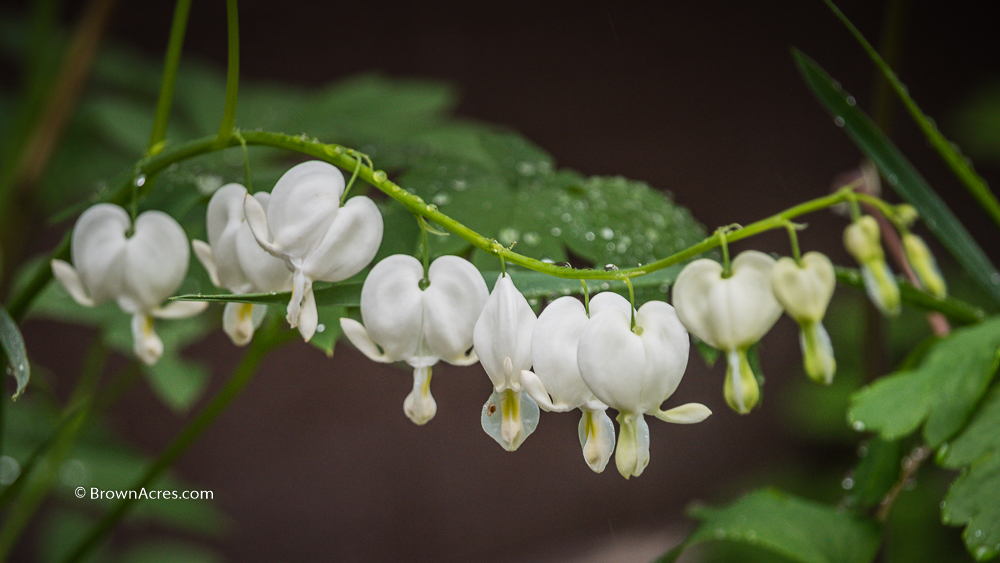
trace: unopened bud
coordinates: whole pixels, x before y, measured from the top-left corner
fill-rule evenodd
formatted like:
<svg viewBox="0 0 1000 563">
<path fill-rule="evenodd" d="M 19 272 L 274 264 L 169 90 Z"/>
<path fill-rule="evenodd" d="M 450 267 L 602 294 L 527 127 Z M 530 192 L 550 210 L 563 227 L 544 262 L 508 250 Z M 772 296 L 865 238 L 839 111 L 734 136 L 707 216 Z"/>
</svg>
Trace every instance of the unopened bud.
<svg viewBox="0 0 1000 563">
<path fill-rule="evenodd" d="M 938 298 L 943 298 L 947 296 L 947 286 L 933 255 L 922 238 L 911 233 L 907 233 L 902 238 L 907 259 L 925 289 L 932 295 Z"/>
<path fill-rule="evenodd" d="M 880 243 L 880 233 L 877 221 L 872 216 L 863 216 L 845 229 L 844 238 L 845 247 L 859 263 L 866 291 L 874 304 L 885 314 L 891 316 L 898 315 L 900 308 L 900 298 L 898 285 L 887 264 Z"/>
<path fill-rule="evenodd" d="M 727 355 L 728 363 L 724 388 L 724 395 L 727 402 L 732 409 L 741 414 L 748 414 L 758 403 L 760 396 L 760 390 L 755 376 L 749 364 L 746 349 L 730 351 Z"/>
</svg>

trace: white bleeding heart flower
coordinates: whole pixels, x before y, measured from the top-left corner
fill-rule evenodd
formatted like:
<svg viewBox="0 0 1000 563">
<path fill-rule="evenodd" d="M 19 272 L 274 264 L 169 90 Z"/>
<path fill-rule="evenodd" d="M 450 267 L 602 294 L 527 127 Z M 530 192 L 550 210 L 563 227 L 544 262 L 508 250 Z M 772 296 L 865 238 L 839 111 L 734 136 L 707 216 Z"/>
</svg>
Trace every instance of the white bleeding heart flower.
<svg viewBox="0 0 1000 563">
<path fill-rule="evenodd" d="M 128 212 L 116 205 L 104 203 L 89 208 L 80 216 L 74 228 L 71 243 L 72 265 L 60 260 L 52 260 L 51 265 L 55 277 L 79 304 L 90 307 L 114 299 L 122 310 L 132 315 L 133 350 L 136 356 L 149 365 L 155 363 L 163 353 L 163 343 L 153 330 L 153 318 L 182 318 L 198 314 L 206 308 L 207 303 L 177 301 L 164 306 L 160 306 L 180 285 L 186 276 L 190 254 L 186 235 L 180 225 L 168 215 L 159 211 L 148 211 L 138 216 L 133 227 Z"/>
<path fill-rule="evenodd" d="M 746 414 L 754 407 L 759 399 L 759 388 L 747 358 L 747 350 L 767 333 L 781 315 L 782 309 L 772 292 L 771 275 L 775 260 L 759 251 L 745 251 L 732 260 L 730 276 L 725 276 L 722 265 L 710 259 L 699 259 L 688 264 L 677 278 L 673 290 L 673 304 L 682 323 L 692 334 L 711 346 L 721 349 L 726 353 L 728 365 L 724 391 L 728 404 L 739 413 Z"/>
<path fill-rule="evenodd" d="M 828 385 L 832 382 L 836 369 L 836 364 L 830 339 L 822 323 L 825 313 L 833 294 L 836 282 L 834 267 L 829 258 L 819 252 L 807 252 L 798 263 L 791 257 L 779 258 L 772 271 L 772 289 L 776 298 L 786 311 L 800 326 L 800 344 L 803 354 L 805 371 L 814 380 Z"/>
<path fill-rule="evenodd" d="M 261 247 L 271 254 L 283 260 L 292 274 L 292 296 L 287 308 L 287 320 L 293 328 L 297 327 L 305 340 L 312 339 L 318 324 L 318 313 L 311 285 L 317 281 L 337 282 L 353 276 L 369 264 L 380 247 L 383 231 L 383 220 L 375 202 L 364 196 L 352 197 L 341 207 L 340 200 L 345 188 L 344 176 L 335 166 L 320 161 L 309 161 L 293 167 L 280 178 L 272 191 L 267 210 L 254 197 L 245 197 L 244 212 L 252 233 Z"/>
<path fill-rule="evenodd" d="M 579 408 L 582 412 L 578 432 L 585 460 L 593 471 L 599 473 L 604 470 L 615 447 L 614 425 L 606 413 L 607 406 L 595 397 L 581 375 L 577 358 L 580 335 L 589 318 L 583 304 L 576 297 L 564 296 L 550 303 L 540 314 L 533 333 L 531 345 L 533 370 L 521 371 L 521 380 L 525 390 L 544 411 L 565 412 Z M 598 311 L 610 300 L 610 306 L 620 306 L 619 302 L 610 296 L 619 297 L 611 292 L 596 295 L 590 305 L 592 312 Z M 627 313 L 629 309 L 628 302 L 621 299 Z"/>
<path fill-rule="evenodd" d="M 846 228 L 844 234 L 844 243 L 847 250 L 858 261 L 867 294 L 876 307 L 885 315 L 894 316 L 900 312 L 900 295 L 898 285 L 886 262 L 880 241 L 880 229 L 876 219 L 867 215 L 858 219 Z"/>
<path fill-rule="evenodd" d="M 487 287 L 478 269 L 466 260 L 453 256 L 443 256 L 431 262 L 427 277 L 429 284 L 423 285 L 424 273 L 422 264 L 411 255 L 393 255 L 379 262 L 368 274 L 361 292 L 361 314 L 364 325 L 352 319 L 342 318 L 340 322 L 345 335 L 361 352 L 374 361 L 388 363 L 403 360 L 414 368 L 414 387 L 404 402 L 404 412 L 416 424 L 426 424 L 436 413 L 436 404 L 430 392 L 431 367 L 440 360 L 456 365 L 470 365 L 478 361 L 473 345 L 473 329 L 489 295 Z"/>
<path fill-rule="evenodd" d="M 619 412 L 618 419 L 620 427 L 616 453 L 616 464 L 620 473 L 627 478 L 641 474 L 649 462 L 649 432 L 644 415 L 651 414 L 664 421 L 684 424 L 701 422 L 712 413 L 708 408 L 698 403 L 690 403 L 665 411 L 659 406 L 671 396 L 679 384 L 687 365 L 690 345 L 687 332 L 670 305 L 659 301 L 649 301 L 635 313 L 635 327 L 631 326 L 631 306 L 620 295 L 603 303 L 596 298 L 591 303 L 591 315 L 581 332 L 578 348 L 578 365 L 584 381 L 598 399 Z"/>
<path fill-rule="evenodd" d="M 481 420 L 484 430 L 508 451 L 515 451 L 536 428 L 539 415 L 538 407 L 531 397 L 523 393 L 521 378 L 522 370 L 529 370 L 532 364 L 532 337 L 536 316 L 525 298 L 516 288 L 509 274 L 501 274 L 498 279 L 474 327 L 473 342 L 478 357 L 494 386 L 494 390 L 482 410 Z"/>
<path fill-rule="evenodd" d="M 208 273 L 213 283 L 236 294 L 291 290 L 291 274 L 283 261 L 271 255 L 258 244 L 245 219 L 244 200 L 247 194 L 246 187 L 233 183 L 221 187 L 213 195 L 208 205 L 206 216 L 208 243 L 198 240 L 191 241 L 195 254 Z M 249 303 L 226 303 L 223 315 L 223 329 L 236 345 L 241 346 L 247 344 L 262 321 L 267 309 L 266 305 L 256 305 Z M 258 192 L 252 196 L 266 210 L 271 194 L 264 192 Z"/>
<path fill-rule="evenodd" d="M 940 299 L 944 299 L 947 295 L 947 285 L 937 265 L 935 258 L 922 238 L 912 233 L 907 232 L 902 237 L 902 241 L 907 260 L 923 286 L 930 294 Z"/>
</svg>

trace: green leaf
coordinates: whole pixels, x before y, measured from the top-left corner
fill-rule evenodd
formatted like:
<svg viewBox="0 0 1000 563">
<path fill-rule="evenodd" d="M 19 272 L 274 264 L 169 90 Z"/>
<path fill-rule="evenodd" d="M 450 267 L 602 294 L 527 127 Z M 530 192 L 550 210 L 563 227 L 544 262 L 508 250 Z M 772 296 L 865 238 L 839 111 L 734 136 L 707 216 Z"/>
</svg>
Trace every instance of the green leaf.
<svg viewBox="0 0 1000 563">
<path fill-rule="evenodd" d="M 891 187 L 905 200 L 916 208 L 929 228 L 962 266 L 992 297 L 995 301 L 1000 302 L 1000 274 L 973 238 L 926 181 L 900 151 L 895 146 L 856 105 L 854 98 L 842 90 L 839 85 L 820 67 L 811 59 L 793 48 L 793 57 L 805 80 L 819 100 L 834 117 L 837 124 L 843 123 L 843 128 L 863 153 L 874 162 Z"/>
<path fill-rule="evenodd" d="M 120 559 L 121 563 L 221 563 L 223 559 L 221 555 L 206 547 L 174 540 L 155 540 L 146 542 L 132 548 Z"/>
<path fill-rule="evenodd" d="M 1000 434 L 997 430 L 1000 426 L 1000 384 L 994 384 L 992 389 L 987 395 L 967 425 L 960 434 L 940 448 L 938 454 L 938 460 L 943 466 L 953 469 L 958 469 L 972 462 L 991 451 L 1000 451 Z"/>
<path fill-rule="evenodd" d="M 850 490 L 850 498 L 853 504 L 861 508 L 868 509 L 875 507 L 894 485 L 899 476 L 901 462 L 903 458 L 903 451 L 899 441 L 887 441 L 876 436 L 860 447 L 859 455 L 861 459 L 852 476 L 853 486 Z"/>
<path fill-rule="evenodd" d="M 17 387 L 12 399 L 17 399 L 24 391 L 30 379 L 30 364 L 22 335 L 17 324 L 4 307 L 0 305 L 0 345 L 9 365 L 9 371 L 16 381 Z"/>
<path fill-rule="evenodd" d="M 316 332 L 310 340 L 309 343 L 324 352 L 328 358 L 332 358 L 334 354 L 334 349 L 336 342 L 342 334 L 339 319 L 348 315 L 345 308 L 341 307 L 323 306 L 325 307 L 318 307 L 318 323 Z"/>
<path fill-rule="evenodd" d="M 930 446 L 936 448 L 962 428 L 989 385 L 997 369 L 1000 344 L 1000 317 L 994 317 L 980 324 L 955 330 L 950 336 L 935 343 L 919 367 L 882 378 L 854 395 L 848 416 L 855 429 L 877 431 L 885 440 L 893 440 L 909 434 L 926 420 L 923 432 L 924 438 Z"/>
<path fill-rule="evenodd" d="M 935 148 L 952 170 L 955 175 L 998 225 L 1000 225 L 1000 204 L 987 186 L 985 180 L 974 171 L 970 161 L 962 155 L 956 144 L 947 140 L 937 127 L 933 120 L 925 115 L 910 96 L 906 87 L 876 50 L 842 12 L 829 0 L 824 0 L 834 13 L 855 37 L 901 100 L 908 111 L 927 138 L 931 145 Z"/>
<path fill-rule="evenodd" d="M 990 456 L 971 465 L 955 480 L 942 505 L 942 520 L 947 525 L 966 525 L 963 535 L 967 549 L 979 561 L 995 558 L 1000 552 L 1000 452 L 993 452 Z"/>
<path fill-rule="evenodd" d="M 750 493 L 724 508 L 695 507 L 691 511 L 691 515 L 703 522 L 684 543 L 682 548 L 675 548 L 658 561 L 672 562 L 687 548 L 697 544 L 713 541 L 739 542 L 754 545 L 799 563 L 861 563 L 874 560 L 880 543 L 880 530 L 874 522 L 840 511 L 828 506 L 797 498 L 774 489 L 762 489 Z"/>
<path fill-rule="evenodd" d="M 332 285 L 318 284 L 314 285 L 314 294 L 318 306 L 360 307 L 361 282 L 345 281 Z M 287 305 L 291 298 L 291 292 L 272 292 L 272 293 L 234 294 L 189 294 L 172 297 L 171 300 L 184 301 L 194 301 L 251 303 L 269 305 Z"/>
</svg>

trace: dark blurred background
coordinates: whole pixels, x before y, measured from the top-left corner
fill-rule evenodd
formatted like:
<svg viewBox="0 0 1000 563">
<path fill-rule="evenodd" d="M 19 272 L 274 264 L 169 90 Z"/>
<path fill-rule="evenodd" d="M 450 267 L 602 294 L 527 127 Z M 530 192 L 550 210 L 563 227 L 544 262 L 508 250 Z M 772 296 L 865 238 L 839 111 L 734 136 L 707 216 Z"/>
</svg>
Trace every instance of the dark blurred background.
<svg viewBox="0 0 1000 563">
<path fill-rule="evenodd" d="M 293 343 L 272 354 L 244 393 L 175 467 L 193 488 L 214 490 L 216 504 L 232 519 L 231 532 L 213 543 L 232 561 L 483 561 L 646 560 L 678 542 L 691 524 L 683 510 L 692 501 L 724 502 L 753 486 L 776 484 L 809 489 L 809 475 L 831 476 L 834 487 L 851 466 L 853 448 L 845 422 L 813 433 L 800 411 L 808 410 L 795 324 L 784 317 L 760 345 L 766 382 L 762 405 L 747 417 L 728 409 L 722 397 L 723 364 L 709 368 L 693 353 L 685 379 L 668 406 L 701 401 L 716 413 L 702 424 L 684 427 L 651 420 L 651 462 L 642 477 L 625 481 L 613 468 L 594 475 L 582 460 L 574 415 L 543 414 L 538 429 L 515 454 L 505 452 L 480 429 L 479 412 L 491 389 L 482 367 L 435 367 L 433 389 L 440 411 L 426 427 L 416 427 L 403 415 L 402 402 L 411 385 L 409 373 L 370 362 L 348 344 L 339 344 L 332 362 L 308 345 Z M 510 126 L 549 151 L 559 165 L 590 174 L 626 176 L 669 191 L 708 228 L 757 220 L 829 190 L 833 177 L 858 165 L 861 155 L 808 91 L 792 63 L 788 48 L 795 46 L 815 59 L 871 112 L 876 72 L 861 49 L 820 1 L 553 3 L 246 1 L 240 3 L 242 79 L 319 85 L 375 69 L 390 76 L 440 79 L 456 85 L 461 93 L 459 116 Z M 990 3 L 901 2 L 898 72 L 919 104 L 954 138 L 950 120 L 976 90 L 996 80 L 1000 64 Z M 892 136 L 995 258 L 997 237 L 903 112 L 890 113 Z M 110 414 L 114 430 L 152 456 L 168 444 L 188 420 L 170 411 L 141 383 Z M 118 2 L 109 37 L 161 58 L 172 18 L 172 2 Z M 226 51 L 224 2 L 195 2 L 184 53 L 224 66 Z M 25 334 L 38 361 L 74 374 L 87 332 L 35 321 Z M 850 264 L 839 242 L 845 220 L 825 212 L 807 218 L 810 228 L 799 236 L 803 248 L 827 251 L 837 264 Z M 219 388 L 241 355 L 219 331 L 190 349 L 190 356 L 208 359 L 215 370 L 210 392 Z M 883 2 L 845 1 L 840 6 L 870 40 L 878 44 L 888 8 Z M 788 254 L 785 234 L 775 233 L 734 244 L 734 252 L 750 248 Z M 977 168 L 989 179 L 997 177 L 996 165 L 980 160 Z M 858 308 L 856 290 L 838 290 Z M 61 355 L 40 342 L 63 342 Z"/>
</svg>

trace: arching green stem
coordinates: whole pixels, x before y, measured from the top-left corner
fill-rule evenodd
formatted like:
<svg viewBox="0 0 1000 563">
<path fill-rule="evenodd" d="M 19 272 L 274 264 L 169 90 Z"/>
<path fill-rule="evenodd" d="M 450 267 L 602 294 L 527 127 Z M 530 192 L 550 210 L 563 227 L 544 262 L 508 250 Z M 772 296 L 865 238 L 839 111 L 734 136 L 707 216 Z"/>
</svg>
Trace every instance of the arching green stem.
<svg viewBox="0 0 1000 563">
<path fill-rule="evenodd" d="M 723 268 L 722 277 L 727 278 L 732 275 L 729 256 L 726 232 L 728 228 L 726 227 L 717 228 L 716 234 L 719 240 L 723 256 Z"/>
<path fill-rule="evenodd" d="M 239 33 L 237 0 L 226 0 L 227 12 L 228 51 L 226 97 L 223 116 L 218 135 L 217 142 L 220 146 L 225 146 L 233 136 L 237 108 L 238 96 L 239 68 Z"/>
<path fill-rule="evenodd" d="M 785 226 L 789 236 L 792 252 L 792 256 L 796 262 L 801 267 L 802 265 L 801 254 L 799 244 L 798 245 L 797 232 L 799 226 L 790 221 L 786 221 Z"/>
<path fill-rule="evenodd" d="M 362 163 L 362 159 L 360 155 L 356 153 L 355 157 L 357 161 L 354 171 L 350 179 L 345 188 L 340 201 L 342 205 L 346 200 L 349 192 L 358 176 Z M 424 235 L 426 238 L 426 233 Z"/>
<path fill-rule="evenodd" d="M 165 57 L 163 76 L 148 147 L 148 154 L 157 154 L 163 149 L 176 81 L 192 0 L 178 0 L 175 6 L 174 16 Z"/>
<path fill-rule="evenodd" d="M 583 288 L 585 311 L 588 317 L 590 316 L 589 307 L 589 289 L 585 281 L 581 279 L 580 281 Z"/>
</svg>

